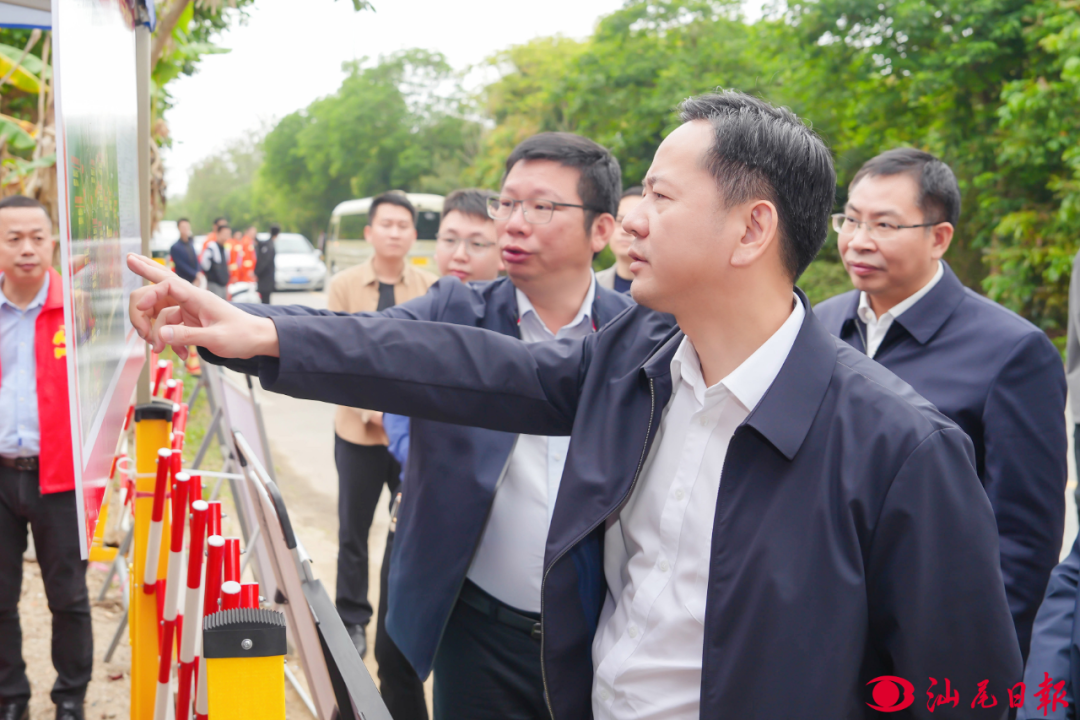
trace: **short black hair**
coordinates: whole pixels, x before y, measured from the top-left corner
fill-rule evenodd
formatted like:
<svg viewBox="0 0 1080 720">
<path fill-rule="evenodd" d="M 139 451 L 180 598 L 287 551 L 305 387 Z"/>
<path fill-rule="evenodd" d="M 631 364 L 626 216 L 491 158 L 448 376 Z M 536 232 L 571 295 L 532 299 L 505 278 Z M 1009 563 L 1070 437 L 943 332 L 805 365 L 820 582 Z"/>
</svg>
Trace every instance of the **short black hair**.
<svg viewBox="0 0 1080 720">
<path fill-rule="evenodd" d="M 35 208 L 39 209 L 51 220 L 48 211 L 43 204 L 31 197 L 20 195 L 13 195 L 0 200 L 0 210 L 7 208 Z"/>
<path fill-rule="evenodd" d="M 214 220 L 213 225 L 216 230 L 220 223 L 224 222 L 228 226 L 229 222 L 227 218 L 222 215 Z"/>
<path fill-rule="evenodd" d="M 269 233 L 271 238 L 276 237 L 281 232 L 281 228 L 279 224 L 274 223 L 269 226 Z"/>
<path fill-rule="evenodd" d="M 948 165 L 930 153 L 909 147 L 902 147 L 883 152 L 863 164 L 850 183 L 849 188 L 853 188 L 861 180 L 866 177 L 906 174 L 912 177 L 919 186 L 918 206 L 923 214 L 923 222 L 949 222 L 956 228 L 960 217 L 961 195 L 956 177 Z"/>
<path fill-rule="evenodd" d="M 775 107 L 763 100 L 731 90 L 686 99 L 680 106 L 680 118 L 684 123 L 699 120 L 709 121 L 714 133 L 714 143 L 703 161 L 719 187 L 724 205 L 728 207 L 757 198 L 771 200 L 777 207 L 783 262 L 794 282 L 814 259 L 826 240 L 830 215 L 835 201 L 836 182 L 831 153 L 820 137 L 788 109 Z"/>
<path fill-rule="evenodd" d="M 377 209 L 380 205 L 387 204 L 401 207 L 409 211 L 412 221 L 415 227 L 417 214 L 415 208 L 404 193 L 397 191 L 390 191 L 376 196 L 371 202 L 368 213 L 368 225 L 372 224 L 375 218 Z"/>
<path fill-rule="evenodd" d="M 594 219 L 600 214 L 617 215 L 621 191 L 621 168 L 616 158 L 606 148 L 587 138 L 572 133 L 560 132 L 545 132 L 533 136 L 523 141 L 516 146 L 506 161 L 503 183 L 515 164 L 523 160 L 551 160 L 567 167 L 578 168 L 580 175 L 577 190 L 585 209 L 585 227 L 587 231 L 591 229 Z"/>
<path fill-rule="evenodd" d="M 629 197 L 642 197 L 643 193 L 643 187 L 640 185 L 635 185 L 623 191 L 622 195 L 620 196 L 620 200 Z"/>
<path fill-rule="evenodd" d="M 180 222 L 188 222 L 190 226 L 190 220 L 186 217 L 181 217 L 176 221 L 178 226 Z"/>
<path fill-rule="evenodd" d="M 445 197 L 440 220 L 445 219 L 449 213 L 455 211 L 477 219 L 492 220 L 488 214 L 488 200 L 496 195 L 492 191 L 473 188 L 456 189 Z"/>
</svg>

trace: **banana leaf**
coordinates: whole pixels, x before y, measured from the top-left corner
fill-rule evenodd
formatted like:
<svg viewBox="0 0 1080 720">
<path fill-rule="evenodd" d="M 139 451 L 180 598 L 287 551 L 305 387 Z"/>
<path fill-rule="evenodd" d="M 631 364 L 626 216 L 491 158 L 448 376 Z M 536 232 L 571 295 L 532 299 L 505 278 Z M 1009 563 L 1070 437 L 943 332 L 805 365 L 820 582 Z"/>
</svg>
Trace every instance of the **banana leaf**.
<svg viewBox="0 0 1080 720">
<path fill-rule="evenodd" d="M 28 54 L 22 66 L 16 64 L 22 51 L 17 51 L 13 57 L 9 57 L 5 49 L 0 46 L 0 77 L 6 76 L 14 67 L 15 69 L 8 81 L 12 86 L 29 93 L 37 93 L 41 90 L 38 78 L 28 70 L 27 63 L 32 56 Z M 40 68 L 40 59 L 36 58 L 37 62 Z"/>
<path fill-rule="evenodd" d="M 18 150 L 31 150 L 36 146 L 36 142 L 32 135 L 22 127 L 20 122 L 8 116 L 0 116 L 0 140 L 6 141 L 9 147 Z"/>
</svg>

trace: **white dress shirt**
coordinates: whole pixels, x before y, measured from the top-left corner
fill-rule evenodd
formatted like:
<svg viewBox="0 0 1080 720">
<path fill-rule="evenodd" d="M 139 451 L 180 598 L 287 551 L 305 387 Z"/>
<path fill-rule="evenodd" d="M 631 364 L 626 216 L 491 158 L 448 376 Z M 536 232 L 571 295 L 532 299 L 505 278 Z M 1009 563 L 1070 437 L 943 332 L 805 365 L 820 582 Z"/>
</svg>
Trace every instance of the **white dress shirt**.
<svg viewBox="0 0 1080 720">
<path fill-rule="evenodd" d="M 482 537 L 467 574 L 468 578 L 487 592 L 510 606 L 529 612 L 540 612 L 543 566 L 548 529 L 562 474 L 570 438 L 519 435 L 509 459 L 506 472 L 498 487 Z M 516 290 L 521 340 L 528 343 L 565 338 L 580 338 L 595 331 L 592 314 L 597 283 L 594 279 L 574 320 L 553 334 L 540 319 L 530 301 L 520 289 Z"/>
<path fill-rule="evenodd" d="M 894 320 L 924 297 L 943 277 L 944 269 L 943 264 L 939 261 L 938 269 L 933 278 L 918 291 L 893 307 L 878 318 L 871 307 L 868 296 L 865 292 L 860 292 L 859 306 L 857 312 L 858 316 L 866 325 L 866 345 L 867 355 L 873 358 Z"/>
<path fill-rule="evenodd" d="M 592 700 L 596 720 L 698 720 L 705 613 L 713 525 L 721 476 L 728 446 L 735 430 L 750 414 L 773 382 L 789 354 L 806 314 L 802 304 L 796 297 L 790 318 L 757 350 L 723 380 L 707 389 L 696 350 L 685 337 L 670 364 L 674 393 L 664 411 L 655 441 L 632 495 L 605 532 L 604 569 L 609 590 L 593 643 L 594 678 Z"/>
</svg>

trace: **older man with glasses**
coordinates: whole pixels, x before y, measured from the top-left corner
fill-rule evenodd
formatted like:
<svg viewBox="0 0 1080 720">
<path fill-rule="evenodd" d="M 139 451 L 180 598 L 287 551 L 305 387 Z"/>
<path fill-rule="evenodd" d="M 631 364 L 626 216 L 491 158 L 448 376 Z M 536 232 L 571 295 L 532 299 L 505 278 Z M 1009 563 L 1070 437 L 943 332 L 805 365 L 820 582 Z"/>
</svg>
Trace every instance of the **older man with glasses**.
<svg viewBox="0 0 1080 720">
<path fill-rule="evenodd" d="M 943 258 L 951 243 L 960 215 L 960 192 L 951 168 L 930 154 L 910 148 L 890 150 L 868 161 L 853 178 L 844 212 L 833 216 L 841 257 L 856 289 L 819 304 L 814 311 L 831 332 L 894 372 L 962 428 L 974 441 L 976 468 L 995 512 L 999 533 L 1002 574 L 1021 649 L 1026 658 L 1035 616 L 1060 552 L 1064 525 L 1067 444 L 1064 413 L 1066 386 L 1061 357 L 1044 332 L 1009 310 L 963 286 Z"/>
</svg>

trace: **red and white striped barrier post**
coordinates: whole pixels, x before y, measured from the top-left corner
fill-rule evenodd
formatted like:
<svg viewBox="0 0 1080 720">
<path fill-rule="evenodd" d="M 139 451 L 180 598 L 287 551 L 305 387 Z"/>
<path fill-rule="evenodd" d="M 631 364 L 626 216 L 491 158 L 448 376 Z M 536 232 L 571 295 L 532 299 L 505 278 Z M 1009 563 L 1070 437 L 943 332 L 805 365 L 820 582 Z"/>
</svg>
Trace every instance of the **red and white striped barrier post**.
<svg viewBox="0 0 1080 720">
<path fill-rule="evenodd" d="M 237 609 L 241 607 L 241 600 L 240 596 L 241 588 L 241 583 L 234 581 L 227 581 L 222 584 L 221 590 L 222 606 L 222 610 Z"/>
<path fill-rule="evenodd" d="M 162 537 L 165 503 L 168 486 L 168 481 L 171 464 L 171 451 L 162 447 L 158 452 L 158 460 L 151 521 L 148 537 L 146 559 L 144 568 L 143 589 L 146 594 L 154 594 L 156 589 L 158 568 Z"/>
<path fill-rule="evenodd" d="M 258 583 L 241 583 L 241 595 L 240 602 L 242 608 L 259 609 L 259 587 Z"/>
<path fill-rule="evenodd" d="M 171 369 L 172 365 L 171 361 L 165 360 L 158 360 L 152 389 L 152 396 L 157 396 L 161 386 L 166 380 L 171 378 Z"/>
<path fill-rule="evenodd" d="M 176 476 L 173 488 L 171 538 L 167 576 L 164 590 L 165 600 L 163 612 L 163 628 L 159 659 L 159 669 L 155 700 L 155 720 L 167 720 L 170 696 L 170 677 L 172 665 L 173 648 L 181 579 L 183 571 L 183 541 L 187 509 L 187 492 L 188 474 L 180 472 Z"/>
<path fill-rule="evenodd" d="M 222 537 L 222 507 L 220 501 L 208 501 L 207 532 L 208 537 L 216 535 Z"/>
<path fill-rule="evenodd" d="M 177 712 L 177 720 L 189 720 L 191 709 L 191 698 L 192 682 L 195 670 L 195 660 L 196 642 L 201 626 L 202 609 L 200 603 L 203 586 L 203 548 L 205 535 L 207 504 L 199 498 L 191 506 L 191 512 L 189 550 L 189 560 L 187 570 L 187 581 L 184 608 L 184 616 L 187 620 L 184 627 L 180 647 L 180 661 Z"/>
<path fill-rule="evenodd" d="M 225 538 L 224 579 L 224 580 L 239 583 L 241 574 L 240 571 L 241 566 L 240 559 L 240 538 L 235 537 Z"/>
<path fill-rule="evenodd" d="M 214 507 L 217 506 L 217 533 L 208 537 L 205 579 L 203 586 L 203 617 L 208 616 L 218 611 L 222 579 L 225 540 L 220 534 L 220 502 L 209 503 L 207 532 L 213 532 L 212 520 Z M 195 680 L 196 689 L 195 720 L 207 720 L 208 712 L 208 697 L 205 680 L 206 674 L 205 659 L 201 657 L 201 652 L 197 651 L 198 658 Z"/>
</svg>

